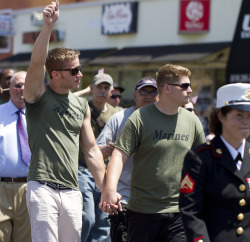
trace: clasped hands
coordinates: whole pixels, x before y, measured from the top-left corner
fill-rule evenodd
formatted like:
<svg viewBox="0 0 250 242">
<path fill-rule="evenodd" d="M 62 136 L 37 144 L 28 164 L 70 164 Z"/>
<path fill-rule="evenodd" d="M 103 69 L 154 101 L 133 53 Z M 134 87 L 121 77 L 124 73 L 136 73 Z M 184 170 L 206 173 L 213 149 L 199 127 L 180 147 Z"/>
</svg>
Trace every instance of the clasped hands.
<svg viewBox="0 0 250 242">
<path fill-rule="evenodd" d="M 110 214 L 111 215 L 118 214 L 118 211 L 122 211 L 122 207 L 120 201 L 121 197 L 122 197 L 119 193 L 112 191 L 108 191 L 104 190 L 103 194 L 102 192 L 101 200 L 99 204 L 99 209 Z"/>
</svg>

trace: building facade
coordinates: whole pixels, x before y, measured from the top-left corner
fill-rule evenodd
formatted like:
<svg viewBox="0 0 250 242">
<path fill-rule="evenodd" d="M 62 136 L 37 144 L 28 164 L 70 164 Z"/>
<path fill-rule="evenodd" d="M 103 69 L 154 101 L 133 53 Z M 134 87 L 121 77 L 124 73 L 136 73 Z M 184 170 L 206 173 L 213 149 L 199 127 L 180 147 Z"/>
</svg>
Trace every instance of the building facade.
<svg viewBox="0 0 250 242">
<path fill-rule="evenodd" d="M 84 65 L 81 89 L 90 84 L 92 77 L 100 69 L 104 68 L 105 72 L 113 76 L 115 82 L 126 88 L 123 98 L 127 105 L 131 104 L 133 89 L 137 81 L 143 76 L 154 76 L 159 67 L 167 63 L 173 63 L 183 65 L 189 68 L 192 73 L 191 81 L 193 92 L 192 96 L 198 96 L 197 111 L 203 112 L 208 110 L 210 106 L 214 104 L 214 99 L 216 91 L 220 86 L 226 83 L 225 74 L 227 62 L 241 5 L 242 0 L 156 0 L 118 1 L 88 1 L 66 2 L 60 1 L 60 17 L 52 34 L 50 47 L 66 47 L 81 50 L 81 61 Z M 16 9 L 0 9 L 0 15 L 8 11 L 12 17 L 13 31 L 4 38 L 9 40 L 7 54 L 0 46 L 0 68 L 13 67 L 20 69 L 27 69 L 33 44 L 41 28 L 42 20 L 41 12 L 43 8 L 32 5 L 28 8 Z"/>
</svg>

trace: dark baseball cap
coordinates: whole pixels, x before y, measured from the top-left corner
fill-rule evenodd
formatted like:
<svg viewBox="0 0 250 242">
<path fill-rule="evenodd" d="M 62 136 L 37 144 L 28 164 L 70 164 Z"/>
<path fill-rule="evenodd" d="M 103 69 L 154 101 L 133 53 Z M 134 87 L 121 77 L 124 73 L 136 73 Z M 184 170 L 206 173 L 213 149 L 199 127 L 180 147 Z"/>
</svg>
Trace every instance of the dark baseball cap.
<svg viewBox="0 0 250 242">
<path fill-rule="evenodd" d="M 141 89 L 143 87 L 147 86 L 151 86 L 157 89 L 157 87 L 156 80 L 154 78 L 150 77 L 145 77 L 141 79 L 136 85 L 135 90 Z"/>
<path fill-rule="evenodd" d="M 118 89 L 121 93 L 125 90 L 124 88 L 119 86 L 117 83 L 113 83 L 113 87 L 114 89 Z"/>
</svg>

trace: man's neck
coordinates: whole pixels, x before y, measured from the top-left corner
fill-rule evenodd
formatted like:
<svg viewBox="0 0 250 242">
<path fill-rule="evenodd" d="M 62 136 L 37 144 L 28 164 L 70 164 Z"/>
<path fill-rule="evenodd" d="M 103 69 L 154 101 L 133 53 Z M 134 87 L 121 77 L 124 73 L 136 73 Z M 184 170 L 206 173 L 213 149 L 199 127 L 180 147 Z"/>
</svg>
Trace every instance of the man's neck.
<svg viewBox="0 0 250 242">
<path fill-rule="evenodd" d="M 173 115 L 177 114 L 179 110 L 179 106 L 177 106 L 177 105 L 170 102 L 168 102 L 165 100 L 159 99 L 159 101 L 155 102 L 155 105 L 159 111 L 165 114 L 169 115 Z"/>
<path fill-rule="evenodd" d="M 49 86 L 55 93 L 60 94 L 69 94 L 69 89 L 65 89 L 63 86 L 55 84 L 56 83 L 51 81 L 51 84 L 50 82 Z"/>
<path fill-rule="evenodd" d="M 14 105 L 20 110 L 24 109 L 25 108 L 25 104 L 23 100 L 21 101 L 16 101 L 16 102 L 13 100 L 11 100 Z"/>
<path fill-rule="evenodd" d="M 99 102 L 95 100 L 92 100 L 94 106 L 97 110 L 101 112 L 105 112 L 107 110 L 107 106 L 105 102 Z"/>
</svg>

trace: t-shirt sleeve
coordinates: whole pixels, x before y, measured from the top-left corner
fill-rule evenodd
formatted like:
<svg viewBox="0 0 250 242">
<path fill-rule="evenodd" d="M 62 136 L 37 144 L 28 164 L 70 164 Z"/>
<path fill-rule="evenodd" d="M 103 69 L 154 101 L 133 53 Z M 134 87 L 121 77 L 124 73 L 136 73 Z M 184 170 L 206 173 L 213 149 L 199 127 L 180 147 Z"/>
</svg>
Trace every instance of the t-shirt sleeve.
<svg viewBox="0 0 250 242">
<path fill-rule="evenodd" d="M 111 117 L 100 134 L 97 139 L 97 142 L 98 146 L 104 146 L 108 145 L 109 142 L 114 142 L 115 140 L 115 123 L 113 119 Z"/>
<path fill-rule="evenodd" d="M 124 152 L 126 155 L 130 156 L 134 153 L 136 149 L 139 144 L 139 137 L 137 129 L 133 122 L 132 122 L 130 118 L 129 118 L 126 123 L 122 131 L 116 140 L 114 146 Z"/>
<path fill-rule="evenodd" d="M 194 143 L 193 142 L 192 148 L 194 148 L 199 145 L 205 143 L 206 139 L 205 141 L 205 136 L 203 128 L 201 123 L 199 119 L 197 117 L 196 122 L 196 126 L 195 131 L 196 133 Z"/>
<path fill-rule="evenodd" d="M 82 109 L 81 110 L 85 118 L 88 108 L 88 103 L 87 99 L 80 97 L 76 97 L 76 98 L 79 102 L 81 106 Z"/>
</svg>

